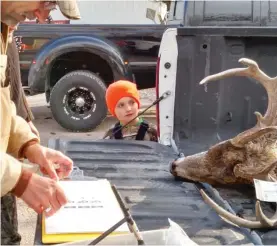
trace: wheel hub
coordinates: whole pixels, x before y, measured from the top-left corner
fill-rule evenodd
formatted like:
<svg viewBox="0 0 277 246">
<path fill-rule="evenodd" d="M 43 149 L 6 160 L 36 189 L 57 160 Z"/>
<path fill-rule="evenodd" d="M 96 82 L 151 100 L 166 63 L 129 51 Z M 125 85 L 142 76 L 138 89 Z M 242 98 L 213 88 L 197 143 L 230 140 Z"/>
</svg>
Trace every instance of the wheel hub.
<svg viewBox="0 0 277 246">
<path fill-rule="evenodd" d="M 83 97 L 80 97 L 76 98 L 76 102 L 75 100 L 76 106 L 81 107 L 83 107 L 85 105 L 85 101 Z"/>
<path fill-rule="evenodd" d="M 84 115 L 88 113 L 92 110 L 94 104 L 94 100 L 90 92 L 85 88 L 76 88 L 69 90 L 66 96 L 67 97 L 66 101 L 67 103 L 67 107 L 73 114 L 80 115 Z"/>
</svg>

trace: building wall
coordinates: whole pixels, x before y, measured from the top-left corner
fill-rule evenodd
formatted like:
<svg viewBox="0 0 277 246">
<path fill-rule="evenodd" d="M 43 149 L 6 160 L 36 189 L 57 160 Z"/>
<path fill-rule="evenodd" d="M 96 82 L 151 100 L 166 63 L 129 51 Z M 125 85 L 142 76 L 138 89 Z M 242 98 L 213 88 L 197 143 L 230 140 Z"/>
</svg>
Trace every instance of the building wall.
<svg viewBox="0 0 277 246">
<path fill-rule="evenodd" d="M 72 24 L 156 24 L 160 24 L 160 21 L 156 14 L 155 21 L 146 18 L 146 14 L 147 8 L 151 8 L 159 11 L 163 8 L 163 12 L 166 11 L 166 4 L 162 3 L 158 1 L 140 0 L 110 0 L 108 1 L 104 0 L 100 1 L 80 1 L 78 2 L 82 18 L 81 20 L 74 20 L 69 22 Z M 56 11 L 51 12 L 51 15 L 54 20 L 62 20 L 66 18 L 60 13 L 60 11 Z"/>
</svg>

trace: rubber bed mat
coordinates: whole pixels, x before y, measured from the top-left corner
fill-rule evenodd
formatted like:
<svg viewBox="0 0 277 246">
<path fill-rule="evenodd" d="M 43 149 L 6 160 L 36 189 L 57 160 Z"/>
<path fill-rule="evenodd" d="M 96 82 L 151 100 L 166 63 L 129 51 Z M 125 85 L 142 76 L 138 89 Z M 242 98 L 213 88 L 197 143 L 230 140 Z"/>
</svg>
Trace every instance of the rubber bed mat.
<svg viewBox="0 0 277 246">
<path fill-rule="evenodd" d="M 49 147 L 59 150 L 73 159 L 75 165 L 84 171 L 84 175 L 100 178 L 105 178 L 112 182 L 116 186 L 127 205 L 130 209 L 132 215 L 141 231 L 160 229 L 169 226 L 168 222 L 168 218 L 172 219 L 182 227 L 193 241 L 200 245 L 253 245 L 250 239 L 238 228 L 227 223 L 218 216 L 203 200 L 195 184 L 175 180 L 173 176 L 169 173 L 169 165 L 173 159 L 177 157 L 174 153 L 171 148 L 152 142 L 129 141 L 113 140 L 102 140 L 92 141 L 60 139 L 50 139 L 49 143 Z M 41 239 L 41 227 L 38 219 L 34 243 L 35 245 L 42 244 Z"/>
</svg>

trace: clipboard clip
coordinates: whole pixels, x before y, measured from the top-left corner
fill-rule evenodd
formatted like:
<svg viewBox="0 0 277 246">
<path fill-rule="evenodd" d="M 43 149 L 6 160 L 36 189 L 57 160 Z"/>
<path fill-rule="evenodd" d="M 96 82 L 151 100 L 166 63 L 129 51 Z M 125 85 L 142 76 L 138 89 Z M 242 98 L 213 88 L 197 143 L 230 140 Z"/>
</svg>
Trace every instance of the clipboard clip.
<svg viewBox="0 0 277 246">
<path fill-rule="evenodd" d="M 78 167 L 77 166 L 73 166 L 73 168 L 72 172 L 71 172 L 69 177 L 71 178 L 74 177 L 84 177 L 84 173 L 83 170 L 82 170 Z"/>
<path fill-rule="evenodd" d="M 98 237 L 88 244 L 89 245 L 96 245 L 124 223 L 127 222 L 129 228 L 136 238 L 138 245 L 145 245 L 145 243 L 140 232 L 139 231 L 136 224 L 131 215 L 128 208 L 125 206 L 124 202 L 121 197 L 119 193 L 114 185 L 111 185 L 112 189 L 116 197 L 123 212 L 124 216 L 124 218 L 122 219 Z"/>
</svg>

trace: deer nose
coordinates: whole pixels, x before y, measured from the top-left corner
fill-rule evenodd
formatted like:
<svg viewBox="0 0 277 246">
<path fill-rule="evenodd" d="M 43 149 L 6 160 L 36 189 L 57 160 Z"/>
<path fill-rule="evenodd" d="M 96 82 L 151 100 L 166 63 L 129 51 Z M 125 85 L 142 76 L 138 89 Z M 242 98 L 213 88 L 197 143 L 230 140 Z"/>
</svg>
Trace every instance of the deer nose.
<svg viewBox="0 0 277 246">
<path fill-rule="evenodd" d="M 174 160 L 170 165 L 170 172 L 173 176 L 177 176 L 177 174 L 175 170 L 177 166 Z"/>
</svg>

